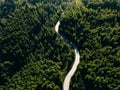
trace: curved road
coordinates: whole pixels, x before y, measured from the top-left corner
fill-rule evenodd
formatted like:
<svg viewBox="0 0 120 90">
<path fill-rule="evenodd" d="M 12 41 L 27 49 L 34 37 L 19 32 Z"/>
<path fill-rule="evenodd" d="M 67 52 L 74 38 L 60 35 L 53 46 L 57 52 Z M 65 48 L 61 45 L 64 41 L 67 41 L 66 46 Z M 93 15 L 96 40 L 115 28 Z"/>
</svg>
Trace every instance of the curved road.
<svg viewBox="0 0 120 90">
<path fill-rule="evenodd" d="M 59 20 L 55 26 L 55 30 L 58 35 L 69 42 L 71 44 L 69 45 L 73 45 L 72 46 L 75 50 L 75 58 L 74 63 L 71 69 L 66 76 L 64 80 L 63 86 L 63 90 L 69 90 L 70 82 L 71 78 L 74 74 L 80 61 L 80 56 L 79 51 L 77 47 L 74 43 L 70 41 L 64 36 L 59 33 L 59 30 L 60 22 Z"/>
</svg>

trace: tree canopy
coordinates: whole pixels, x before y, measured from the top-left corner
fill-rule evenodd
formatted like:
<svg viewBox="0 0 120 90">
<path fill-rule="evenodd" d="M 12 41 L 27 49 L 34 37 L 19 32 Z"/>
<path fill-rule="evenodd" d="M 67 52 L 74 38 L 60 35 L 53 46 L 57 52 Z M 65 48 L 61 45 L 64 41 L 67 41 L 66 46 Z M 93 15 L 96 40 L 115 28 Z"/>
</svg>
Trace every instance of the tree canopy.
<svg viewBox="0 0 120 90">
<path fill-rule="evenodd" d="M 75 90 L 119 90 L 120 88 L 120 27 L 120 0 L 97 0 L 99 1 L 93 0 L 1 0 L 0 3 L 0 64 L 0 89 L 21 90 L 27 90 L 31 89 L 36 90 L 62 90 L 62 85 L 65 77 L 67 73 L 71 68 L 73 64 L 74 60 L 74 51 L 72 47 L 66 42 L 57 35 L 54 29 L 55 24 L 59 19 L 61 22 L 60 29 L 60 33 L 64 35 L 69 39 L 74 42 L 79 49 L 80 53 L 80 59 L 81 61 L 79 65 L 77 70 L 72 78 L 71 82 L 70 89 Z"/>
</svg>

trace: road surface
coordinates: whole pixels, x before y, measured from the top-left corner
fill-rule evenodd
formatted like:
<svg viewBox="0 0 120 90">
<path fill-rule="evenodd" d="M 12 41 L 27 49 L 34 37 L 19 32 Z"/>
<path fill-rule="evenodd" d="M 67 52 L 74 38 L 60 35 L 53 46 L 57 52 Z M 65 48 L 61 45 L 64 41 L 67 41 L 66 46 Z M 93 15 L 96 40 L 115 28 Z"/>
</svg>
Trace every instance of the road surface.
<svg viewBox="0 0 120 90">
<path fill-rule="evenodd" d="M 66 38 L 66 37 L 59 33 L 59 30 L 60 22 L 59 20 L 55 26 L 55 30 L 58 35 L 69 42 L 70 46 L 71 44 L 72 46 L 75 50 L 75 58 L 74 63 L 71 69 L 66 76 L 63 83 L 63 90 L 69 90 L 70 82 L 71 78 L 74 74 L 76 70 L 78 65 L 80 62 L 80 56 L 79 51 L 76 45 L 72 42 Z"/>
</svg>

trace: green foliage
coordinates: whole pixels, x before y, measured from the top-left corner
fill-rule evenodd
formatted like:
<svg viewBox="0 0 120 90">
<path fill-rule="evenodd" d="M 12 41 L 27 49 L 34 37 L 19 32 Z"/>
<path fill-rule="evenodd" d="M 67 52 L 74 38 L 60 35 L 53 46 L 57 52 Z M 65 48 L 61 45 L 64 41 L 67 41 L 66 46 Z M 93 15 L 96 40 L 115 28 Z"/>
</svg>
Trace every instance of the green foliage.
<svg viewBox="0 0 120 90">
<path fill-rule="evenodd" d="M 82 0 L 83 4 L 74 3 L 74 2 L 69 6 L 65 10 L 64 14 L 61 16 L 61 23 L 62 21 L 60 32 L 68 37 L 74 42 L 76 43 L 79 48 L 81 57 L 81 63 L 75 75 L 72 80 L 72 85 L 74 85 L 72 89 L 75 90 L 80 89 L 81 85 L 79 83 L 81 82 L 83 83 L 82 88 L 85 84 L 85 88 L 82 90 L 119 90 L 120 80 L 118 75 L 120 67 L 118 65 L 120 61 L 119 60 L 120 56 L 119 52 L 120 48 L 120 27 L 119 16 L 120 18 L 119 12 L 120 14 L 119 7 L 119 1 L 117 0 L 101 0 L 97 1 L 93 0 Z M 80 75 L 76 74 L 78 73 L 82 73 Z M 77 75 L 79 76 L 77 79 Z M 82 76 L 82 80 L 80 79 Z M 77 84 L 74 83 L 78 82 Z"/>
<path fill-rule="evenodd" d="M 9 83 L 7 83 L 7 88 L 12 89 L 36 89 L 40 90 L 38 89 L 45 90 L 53 90 L 51 89 L 56 88 L 56 90 L 59 90 L 58 84 L 59 85 L 62 83 L 57 81 L 60 81 L 60 69 L 61 63 L 57 63 L 47 59 L 48 60 L 38 60 L 37 62 L 33 62 L 26 65 L 20 70 L 22 71 L 17 72 L 9 81 Z"/>
<path fill-rule="evenodd" d="M 0 81 L 0 86 L 5 88 L 6 89 L 32 89 L 55 90 L 60 90 L 62 87 L 62 83 L 65 76 L 64 73 L 66 73 L 66 70 L 70 68 L 71 64 L 69 63 L 68 65 L 68 61 L 72 63 L 72 61 L 74 57 L 72 54 L 74 54 L 72 50 L 71 52 L 71 47 L 58 37 L 54 30 L 54 26 L 59 16 L 58 16 L 61 11 L 59 10 L 60 6 L 56 6 L 56 5 L 52 3 L 48 3 L 44 4 L 40 2 L 34 2 L 37 4 L 33 5 L 29 2 L 19 1 L 14 1 L 13 3 L 9 3 L 16 7 L 11 10 L 9 14 L 3 13 L 1 14 L 2 16 L 0 24 L 2 29 L 0 32 Z M 62 52 L 62 55 L 59 54 Z M 6 14 L 6 16 L 3 15 Z"/>
<path fill-rule="evenodd" d="M 57 35 L 55 32 L 54 27 L 56 23 L 59 19 L 61 20 L 60 31 L 65 36 L 76 44 L 79 49 L 81 58 L 80 57 L 81 62 L 79 65 L 77 70 L 71 81 L 70 89 L 75 90 L 119 90 L 120 88 L 120 43 L 120 4 L 119 0 L 97 0 L 99 1 L 93 0 L 61 0 L 2 0 L 0 3 L 0 64 L 0 89 L 23 90 L 27 90 L 31 89 L 36 90 L 62 90 L 62 86 L 64 78 L 72 66 L 74 58 L 74 51 L 71 46 L 59 37 Z"/>
</svg>

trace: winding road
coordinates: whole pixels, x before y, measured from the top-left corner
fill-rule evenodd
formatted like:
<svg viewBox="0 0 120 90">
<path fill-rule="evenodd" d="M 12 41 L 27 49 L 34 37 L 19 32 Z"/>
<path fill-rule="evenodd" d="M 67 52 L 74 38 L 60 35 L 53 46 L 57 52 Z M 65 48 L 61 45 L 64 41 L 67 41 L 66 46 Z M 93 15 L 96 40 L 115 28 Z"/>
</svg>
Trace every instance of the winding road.
<svg viewBox="0 0 120 90">
<path fill-rule="evenodd" d="M 71 78 L 74 74 L 76 70 L 78 65 L 80 62 L 80 56 L 79 51 L 76 45 L 72 42 L 66 38 L 66 37 L 59 33 L 59 30 L 60 22 L 59 20 L 55 26 L 55 30 L 58 35 L 69 42 L 71 46 L 75 49 L 75 58 L 74 63 L 71 69 L 66 76 L 63 83 L 63 90 L 69 90 L 70 82 Z"/>
</svg>

